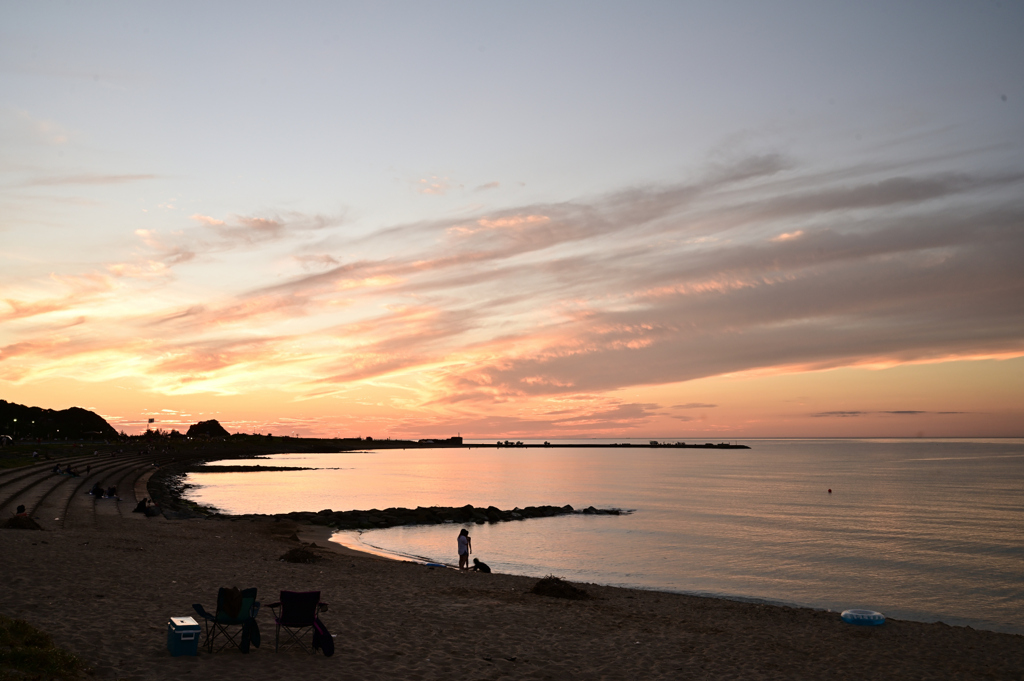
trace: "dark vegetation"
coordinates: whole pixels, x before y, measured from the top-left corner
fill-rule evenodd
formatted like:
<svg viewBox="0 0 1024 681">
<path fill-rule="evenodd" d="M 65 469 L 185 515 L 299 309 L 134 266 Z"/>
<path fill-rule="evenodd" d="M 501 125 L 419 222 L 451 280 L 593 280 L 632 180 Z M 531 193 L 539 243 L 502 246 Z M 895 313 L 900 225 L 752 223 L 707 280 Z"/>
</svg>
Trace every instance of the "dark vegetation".
<svg viewBox="0 0 1024 681">
<path fill-rule="evenodd" d="M 129 436 L 118 432 L 96 413 L 76 407 L 60 411 L 31 407 L 0 400 L 0 468 L 24 465 L 32 462 L 17 455 L 55 448 L 58 455 L 70 453 L 63 447 L 83 445 L 86 441 L 91 445 L 142 446 L 185 453 L 196 452 L 196 462 L 214 457 L 223 458 L 279 453 L 328 453 L 355 450 L 366 447 L 377 449 L 416 448 L 461 446 L 461 439 L 412 441 L 408 440 L 381 440 L 371 437 L 331 438 L 308 438 L 254 434 L 230 433 L 215 419 L 191 425 L 186 435 L 174 430 L 148 430 L 141 435 Z"/>
<path fill-rule="evenodd" d="M 14 681 L 44 679 L 82 679 L 89 670 L 86 665 L 73 655 L 55 646 L 49 635 L 33 627 L 25 621 L 0 616 L 0 679 Z"/>
<path fill-rule="evenodd" d="M 34 520 L 30 517 L 26 516 L 15 516 L 7 519 L 3 526 L 6 529 L 42 530 L 42 527 Z"/>
<path fill-rule="evenodd" d="M 193 424 L 186 433 L 186 437 L 229 437 L 230 433 L 216 420 L 210 420 Z"/>
</svg>

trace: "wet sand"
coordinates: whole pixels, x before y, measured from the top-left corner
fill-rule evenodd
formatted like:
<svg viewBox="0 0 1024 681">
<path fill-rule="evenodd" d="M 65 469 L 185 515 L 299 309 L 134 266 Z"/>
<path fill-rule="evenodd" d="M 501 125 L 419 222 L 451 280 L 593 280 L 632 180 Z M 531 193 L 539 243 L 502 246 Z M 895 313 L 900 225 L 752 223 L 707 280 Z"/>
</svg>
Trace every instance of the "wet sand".
<svg viewBox="0 0 1024 681">
<path fill-rule="evenodd" d="M 0 613 L 24 619 L 52 634 L 56 642 L 94 666 L 96 679 L 281 679 L 300 675 L 336 679 L 1024 679 L 1024 637 L 935 624 L 891 621 L 878 628 L 848 626 L 834 613 L 583 584 L 593 600 L 571 601 L 528 594 L 536 579 L 508 575 L 467 573 L 377 558 L 335 545 L 317 550 L 324 558 L 317 564 L 282 563 L 278 557 L 305 541 L 325 546 L 326 529 L 303 527 L 282 520 L 169 520 L 128 514 L 83 526 L 45 531 L 0 530 L 2 574 L 6 583 L 0 593 Z M 275 602 L 280 590 L 320 590 L 330 607 L 322 619 L 337 638 L 334 657 L 274 652 L 274 625 L 269 607 L 259 613 L 263 645 L 247 656 L 235 651 L 171 658 L 166 649 L 166 622 L 170 616 L 193 616 L 192 602 L 212 609 L 220 586 L 258 587 L 261 602 Z"/>
</svg>

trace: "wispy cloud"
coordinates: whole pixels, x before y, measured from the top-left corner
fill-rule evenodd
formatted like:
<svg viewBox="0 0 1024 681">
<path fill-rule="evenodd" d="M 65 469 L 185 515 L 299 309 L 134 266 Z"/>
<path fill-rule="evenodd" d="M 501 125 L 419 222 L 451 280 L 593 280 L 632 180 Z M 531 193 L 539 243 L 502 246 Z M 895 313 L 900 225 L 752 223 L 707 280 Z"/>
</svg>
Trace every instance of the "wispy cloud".
<svg viewBox="0 0 1024 681">
<path fill-rule="evenodd" d="M 107 266 L 107 270 L 113 275 L 117 277 L 144 278 L 151 278 L 166 275 L 169 269 L 168 265 L 163 262 L 149 260 L 144 262 L 134 263 L 116 263 Z"/>
<path fill-rule="evenodd" d="M 338 216 L 312 215 L 291 212 L 266 216 L 254 216 L 234 215 L 219 218 L 196 213 L 188 218 L 199 227 L 168 233 L 150 229 L 137 229 L 135 234 L 149 250 L 141 255 L 138 267 L 144 269 L 154 262 L 159 262 L 168 267 L 192 261 L 198 257 L 229 253 L 233 251 L 265 247 L 278 242 L 299 241 L 319 232 L 339 226 L 343 220 Z M 297 256 L 299 260 L 308 263 L 313 262 L 317 256 Z"/>
<path fill-rule="evenodd" d="M 809 416 L 816 418 L 846 418 L 877 415 L 922 416 L 920 415 L 950 415 L 965 414 L 969 412 L 957 411 L 934 411 L 912 410 L 856 410 L 854 411 L 829 411 L 809 414 Z"/>
<path fill-rule="evenodd" d="M 220 227 L 226 225 L 225 221 L 197 213 L 190 216 L 190 219 L 210 227 Z"/>
<path fill-rule="evenodd" d="M 451 183 L 448 177 L 430 176 L 428 177 L 419 179 L 416 183 L 416 192 L 428 195 L 445 195 L 451 187 Z"/>
<path fill-rule="evenodd" d="M 21 184 L 22 187 L 41 186 L 80 185 L 115 185 L 157 179 L 158 175 L 150 174 L 125 174 L 115 175 L 93 174 L 81 174 L 77 175 L 66 175 L 34 178 Z"/>
<path fill-rule="evenodd" d="M 0 110 L 0 116 L 10 121 L 18 132 L 39 143 L 51 146 L 64 146 L 73 138 L 72 132 L 65 126 L 53 120 L 37 117 L 28 111 L 17 109 L 5 108 Z"/>
<path fill-rule="evenodd" d="M 49 281 L 64 291 L 63 295 L 52 297 L 38 297 L 28 300 L 11 297 L 6 297 L 1 300 L 7 307 L 6 311 L 0 308 L 0 321 L 13 320 L 44 315 L 49 313 L 75 311 L 86 303 L 114 290 L 117 286 L 112 278 L 103 274 L 95 272 L 77 276 L 50 274 Z"/>
<path fill-rule="evenodd" d="M 294 259 L 301 264 L 304 269 L 324 268 L 336 266 L 340 264 L 338 260 L 332 256 L 327 254 L 303 254 L 293 256 Z"/>
</svg>

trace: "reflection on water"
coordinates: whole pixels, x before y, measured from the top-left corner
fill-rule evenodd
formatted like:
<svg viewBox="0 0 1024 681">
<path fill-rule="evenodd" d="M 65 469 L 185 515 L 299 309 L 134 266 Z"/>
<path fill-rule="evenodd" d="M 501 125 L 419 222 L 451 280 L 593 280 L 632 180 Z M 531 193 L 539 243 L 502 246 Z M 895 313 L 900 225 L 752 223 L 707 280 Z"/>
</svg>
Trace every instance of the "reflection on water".
<svg viewBox="0 0 1024 681">
<path fill-rule="evenodd" d="M 391 450 L 339 454 L 274 456 L 276 464 L 339 467 L 343 470 L 193 475 L 190 481 L 203 485 L 189 497 L 234 513 L 428 506 L 495 505 L 501 508 L 542 504 L 636 508 L 631 516 L 573 516 L 469 526 L 477 556 L 499 571 L 540 576 L 550 573 L 580 581 L 778 601 L 839 610 L 851 607 L 879 610 L 892 617 L 959 624 L 1024 634 L 1024 539 L 1024 441 L 774 440 L 749 442 L 752 450 L 554 449 Z M 437 562 L 455 562 L 455 539 L 460 525 L 391 528 L 338 536 L 344 543 Z"/>
</svg>

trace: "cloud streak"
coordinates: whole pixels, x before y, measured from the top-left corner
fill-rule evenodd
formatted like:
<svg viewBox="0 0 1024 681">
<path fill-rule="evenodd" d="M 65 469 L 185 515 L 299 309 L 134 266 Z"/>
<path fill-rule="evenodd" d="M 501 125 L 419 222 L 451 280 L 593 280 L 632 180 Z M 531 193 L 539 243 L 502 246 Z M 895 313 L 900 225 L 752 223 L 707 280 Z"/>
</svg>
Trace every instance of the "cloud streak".
<svg viewBox="0 0 1024 681">
<path fill-rule="evenodd" d="M 117 185 L 135 182 L 157 179 L 159 175 L 149 174 L 124 174 L 114 175 L 92 174 L 81 174 L 79 175 L 70 175 L 34 178 L 19 185 L 23 187 L 46 186 L 83 185 Z"/>
<path fill-rule="evenodd" d="M 852 418 L 864 416 L 881 415 L 914 416 L 933 415 L 955 415 L 969 413 L 960 411 L 934 411 L 912 410 L 857 410 L 853 411 L 831 411 L 808 414 L 814 418 Z"/>
</svg>

